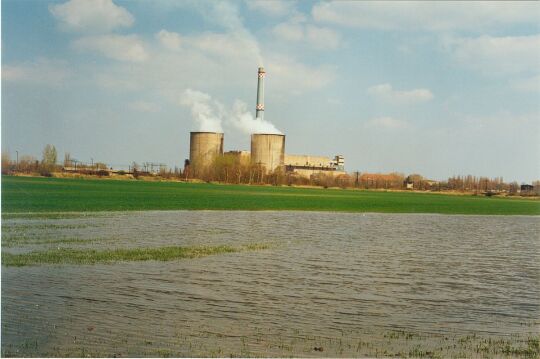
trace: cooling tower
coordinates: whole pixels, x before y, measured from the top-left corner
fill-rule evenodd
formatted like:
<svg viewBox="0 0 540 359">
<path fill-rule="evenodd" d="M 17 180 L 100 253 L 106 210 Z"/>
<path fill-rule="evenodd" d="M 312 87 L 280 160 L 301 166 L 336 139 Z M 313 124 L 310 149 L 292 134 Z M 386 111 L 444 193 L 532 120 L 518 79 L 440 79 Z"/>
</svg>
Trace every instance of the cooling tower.
<svg viewBox="0 0 540 359">
<path fill-rule="evenodd" d="M 223 155 L 223 145 L 224 135 L 223 133 L 209 132 L 190 132 L 190 162 L 192 167 L 196 172 L 211 165 L 217 156 Z"/>
<path fill-rule="evenodd" d="M 252 163 L 264 166 L 267 171 L 273 171 L 284 164 L 285 148 L 285 135 L 277 134 L 251 134 L 251 159 Z"/>
</svg>

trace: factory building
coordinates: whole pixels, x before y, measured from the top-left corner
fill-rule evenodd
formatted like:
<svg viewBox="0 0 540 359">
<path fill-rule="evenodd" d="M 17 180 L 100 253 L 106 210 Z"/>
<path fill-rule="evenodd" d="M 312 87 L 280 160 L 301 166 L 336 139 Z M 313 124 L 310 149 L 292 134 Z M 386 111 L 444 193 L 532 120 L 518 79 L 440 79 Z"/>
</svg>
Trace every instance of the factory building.
<svg viewBox="0 0 540 359">
<path fill-rule="evenodd" d="M 249 165 L 251 162 L 251 156 L 249 151 L 234 150 L 232 151 L 228 151 L 224 153 L 224 156 L 232 157 L 233 158 L 239 163 L 243 165 Z"/>
<path fill-rule="evenodd" d="M 245 165 L 249 164 L 262 167 L 267 172 L 273 172 L 279 170 L 300 175 L 308 178 L 313 175 L 323 173 L 334 175 L 344 174 L 344 156 L 336 155 L 333 160 L 329 157 L 308 155 L 285 155 L 285 135 L 269 133 L 253 133 L 251 137 L 251 151 L 227 151 L 225 155 L 237 158 L 239 162 Z M 191 132 L 190 143 L 190 165 L 192 169 L 192 173 L 196 176 L 212 165 L 217 157 L 224 155 L 223 147 L 224 133 L 208 132 Z M 264 68 L 258 67 L 258 76 L 256 114 L 256 119 L 263 120 L 264 116 L 264 81 L 266 74 Z"/>
<path fill-rule="evenodd" d="M 312 175 L 321 173 L 334 175 L 335 176 L 345 174 L 344 169 L 344 157 L 340 155 L 336 155 L 332 161 L 329 157 L 320 156 L 302 155 L 285 155 L 285 159 L 284 164 L 286 172 L 292 172 L 308 178 Z"/>
</svg>

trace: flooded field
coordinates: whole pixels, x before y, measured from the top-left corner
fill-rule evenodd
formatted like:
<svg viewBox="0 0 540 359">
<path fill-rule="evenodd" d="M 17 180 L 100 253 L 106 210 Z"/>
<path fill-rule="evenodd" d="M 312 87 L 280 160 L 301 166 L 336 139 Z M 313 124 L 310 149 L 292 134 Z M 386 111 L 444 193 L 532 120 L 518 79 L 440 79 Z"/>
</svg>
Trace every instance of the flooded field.
<svg viewBox="0 0 540 359">
<path fill-rule="evenodd" d="M 487 357 L 539 357 L 540 320 L 540 218 L 524 216 L 480 216 L 397 214 L 358 214 L 306 212 L 150 211 L 25 217 L 7 216 L 2 220 L 2 249 L 4 253 L 20 254 L 69 248 L 83 251 L 180 246 L 242 246 L 256 244 L 265 249 L 166 261 L 128 261 L 99 264 L 63 264 L 2 267 L 2 356 L 340 356 Z"/>
</svg>

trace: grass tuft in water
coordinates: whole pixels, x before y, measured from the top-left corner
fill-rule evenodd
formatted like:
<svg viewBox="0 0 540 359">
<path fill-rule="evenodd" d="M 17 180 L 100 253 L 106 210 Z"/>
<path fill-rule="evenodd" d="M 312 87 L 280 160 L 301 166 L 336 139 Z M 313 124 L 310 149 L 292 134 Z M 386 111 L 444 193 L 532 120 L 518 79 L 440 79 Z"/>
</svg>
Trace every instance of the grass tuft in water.
<svg viewBox="0 0 540 359">
<path fill-rule="evenodd" d="M 62 248 L 57 250 L 39 251 L 21 254 L 13 254 L 6 252 L 2 253 L 2 264 L 6 266 L 23 266 L 47 264 L 86 264 L 109 263 L 128 261 L 147 261 L 151 260 L 160 261 L 170 261 L 180 259 L 198 258 L 217 254 L 259 250 L 268 249 L 270 245 L 261 243 L 235 247 L 225 245 L 217 246 L 170 247 L 150 248 L 116 249 L 99 251 L 95 250 L 79 250 Z"/>
<path fill-rule="evenodd" d="M 2 239 L 2 247 L 9 248 L 31 245 L 46 245 L 69 244 L 87 244 L 98 243 L 110 240 L 112 240 L 108 238 L 94 238 L 90 239 L 72 238 L 71 237 L 67 238 L 38 238 L 38 239 L 30 237 L 12 237 L 4 236 Z"/>
</svg>

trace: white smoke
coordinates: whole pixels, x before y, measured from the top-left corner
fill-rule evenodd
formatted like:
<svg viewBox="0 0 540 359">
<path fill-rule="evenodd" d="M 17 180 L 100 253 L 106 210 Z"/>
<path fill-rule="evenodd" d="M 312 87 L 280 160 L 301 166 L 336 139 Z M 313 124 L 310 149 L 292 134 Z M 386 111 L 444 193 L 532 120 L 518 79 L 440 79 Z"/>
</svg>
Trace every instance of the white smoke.
<svg viewBox="0 0 540 359">
<path fill-rule="evenodd" d="M 241 17 L 239 13 L 239 9 L 237 5 L 229 2 L 219 1 L 210 2 L 210 9 L 206 9 L 206 13 L 211 19 L 212 23 L 218 23 L 226 29 L 240 42 L 244 45 L 243 54 L 249 54 L 257 59 L 259 66 L 263 66 L 263 59 L 260 47 L 256 38 L 244 25 Z"/>
<path fill-rule="evenodd" d="M 233 106 L 232 112 L 229 118 L 232 125 L 243 132 L 247 134 L 261 133 L 268 134 L 282 134 L 273 124 L 263 119 L 258 118 L 254 118 L 252 113 L 247 110 L 247 105 L 243 102 L 239 100 L 236 100 Z"/>
<path fill-rule="evenodd" d="M 187 107 L 190 107 L 192 116 L 199 126 L 198 131 L 211 132 L 223 132 L 222 125 L 222 119 L 224 111 L 223 106 L 218 102 L 212 99 L 210 95 L 202 92 L 189 89 L 186 89 L 182 94 L 180 98 L 180 104 Z"/>
<path fill-rule="evenodd" d="M 270 122 L 259 118 L 255 118 L 244 102 L 237 100 L 234 103 L 231 110 L 226 109 L 221 103 L 215 100 L 208 94 L 198 91 L 190 89 L 186 89 L 182 94 L 180 98 L 180 104 L 190 108 L 193 119 L 199 126 L 198 131 L 209 132 L 223 132 L 222 122 L 225 117 L 226 124 L 241 131 L 246 134 L 255 134 L 259 133 L 270 134 L 283 134 Z"/>
</svg>

